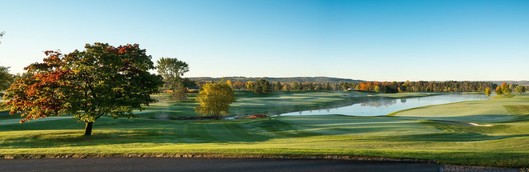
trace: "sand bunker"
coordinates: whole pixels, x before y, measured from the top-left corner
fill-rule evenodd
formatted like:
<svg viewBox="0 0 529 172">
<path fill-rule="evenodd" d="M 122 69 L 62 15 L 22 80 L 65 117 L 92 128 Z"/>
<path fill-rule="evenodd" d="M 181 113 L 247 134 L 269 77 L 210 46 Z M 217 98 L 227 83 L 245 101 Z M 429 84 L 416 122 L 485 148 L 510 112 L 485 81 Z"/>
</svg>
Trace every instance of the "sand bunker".
<svg viewBox="0 0 529 172">
<path fill-rule="evenodd" d="M 492 124 L 488 124 L 484 125 L 476 123 L 467 123 L 473 126 L 480 126 L 485 127 L 489 127 L 494 126 Z"/>
</svg>

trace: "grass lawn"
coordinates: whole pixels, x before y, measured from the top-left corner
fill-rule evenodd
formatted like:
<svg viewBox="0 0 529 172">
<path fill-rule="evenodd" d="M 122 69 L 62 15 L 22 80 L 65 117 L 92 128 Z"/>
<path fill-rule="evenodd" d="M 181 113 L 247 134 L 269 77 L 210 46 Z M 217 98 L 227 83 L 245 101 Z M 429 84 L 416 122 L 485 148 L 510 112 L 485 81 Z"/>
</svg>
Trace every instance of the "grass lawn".
<svg viewBox="0 0 529 172">
<path fill-rule="evenodd" d="M 39 120 L 25 124 L 8 123 L 13 117 L 0 117 L 0 156 L 11 157 L 74 155 L 104 156 L 151 155 L 181 155 L 185 154 L 223 156 L 258 157 L 288 157 L 335 156 L 400 158 L 430 160 L 442 163 L 455 164 L 513 167 L 529 167 L 529 95 L 518 95 L 511 98 L 502 98 L 480 101 L 473 101 L 422 107 L 394 113 L 390 116 L 374 117 L 356 117 L 336 115 L 316 116 L 299 116 L 277 117 L 269 119 L 207 120 L 160 120 L 155 116 L 166 112 L 168 116 L 192 115 L 193 102 L 174 103 L 168 100 L 161 101 L 140 114 L 140 118 L 132 119 L 120 119 L 102 118 L 94 124 L 94 136 L 82 137 L 84 124 L 67 117 L 50 120 Z M 321 92 L 317 93 L 289 93 L 266 96 L 257 96 L 243 92 L 231 110 L 237 114 L 266 113 L 277 113 L 305 106 L 310 108 L 338 103 L 358 101 L 360 97 L 368 96 L 363 93 Z M 419 93 L 404 95 L 372 95 L 375 96 L 419 96 Z"/>
</svg>

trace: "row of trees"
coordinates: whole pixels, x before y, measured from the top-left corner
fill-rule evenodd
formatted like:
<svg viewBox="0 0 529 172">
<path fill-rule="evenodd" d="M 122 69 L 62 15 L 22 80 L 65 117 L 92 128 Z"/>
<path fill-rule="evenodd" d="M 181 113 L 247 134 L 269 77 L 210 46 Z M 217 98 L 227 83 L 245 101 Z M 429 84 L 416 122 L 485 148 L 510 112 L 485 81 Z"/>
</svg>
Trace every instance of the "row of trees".
<svg viewBox="0 0 529 172">
<path fill-rule="evenodd" d="M 344 82 L 334 83 L 298 82 L 270 82 L 264 79 L 259 79 L 255 81 L 228 81 L 229 85 L 236 90 L 243 90 L 252 91 L 259 94 L 264 94 L 272 92 L 285 91 L 338 91 L 353 90 L 370 92 L 387 93 L 410 92 L 481 92 L 487 87 L 495 89 L 497 85 L 491 82 L 451 81 L 420 81 L 412 82 L 408 81 L 404 82 L 370 82 L 348 83 Z M 198 81 L 200 85 L 208 81 Z M 510 88 L 517 85 L 509 84 Z"/>
<path fill-rule="evenodd" d="M 226 80 L 232 88 L 236 90 L 241 90 L 252 91 L 256 93 L 264 93 L 264 94 L 273 92 L 284 91 L 333 91 L 346 90 L 354 86 L 354 83 L 349 83 L 343 82 L 337 83 L 323 82 L 325 83 L 311 82 L 271 82 L 267 80 L 263 79 L 259 79 L 252 81 L 238 81 Z M 199 86 L 204 84 L 213 81 L 205 80 L 199 80 L 194 82 Z"/>
<path fill-rule="evenodd" d="M 518 93 L 521 94 L 521 93 L 525 93 L 527 89 L 525 86 L 518 85 L 514 84 L 508 84 L 504 82 L 503 83 L 495 88 L 495 93 L 498 95 L 509 95 L 511 94 L 513 90 Z M 487 90 L 485 90 L 485 94 L 490 95 L 490 87 L 487 92 Z"/>
<path fill-rule="evenodd" d="M 412 82 L 408 81 L 404 82 L 378 82 L 362 82 L 355 86 L 355 90 L 374 92 L 386 93 L 409 92 L 479 92 L 483 91 L 486 87 L 490 87 L 495 88 L 495 84 L 491 82 L 467 81 L 420 81 Z"/>
</svg>

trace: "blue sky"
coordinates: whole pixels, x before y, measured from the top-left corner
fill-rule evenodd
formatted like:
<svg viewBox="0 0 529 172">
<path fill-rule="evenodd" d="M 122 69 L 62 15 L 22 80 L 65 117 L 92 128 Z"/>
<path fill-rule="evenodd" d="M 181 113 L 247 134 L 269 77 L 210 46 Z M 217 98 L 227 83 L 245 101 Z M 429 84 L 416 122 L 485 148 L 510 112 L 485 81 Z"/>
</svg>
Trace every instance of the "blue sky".
<svg viewBox="0 0 529 172">
<path fill-rule="evenodd" d="M 369 80 L 529 80 L 529 1 L 523 0 L 364 0 L 360 1 L 272 0 L 252 0 L 124 1 L 97 0 L 93 1 L 62 1 L 58 0 L 40 1 L 19 0 L 0 3 L 0 30 L 7 33 L 0 41 L 0 66 L 11 66 L 12 73 L 23 72 L 23 67 L 42 59 L 44 50 L 59 49 L 65 53 L 82 48 L 86 43 L 105 42 L 115 45 L 137 43 L 151 55 L 154 61 L 161 57 L 175 57 L 189 63 L 190 71 L 184 76 L 250 76 L 255 77 L 328 76 Z"/>
</svg>

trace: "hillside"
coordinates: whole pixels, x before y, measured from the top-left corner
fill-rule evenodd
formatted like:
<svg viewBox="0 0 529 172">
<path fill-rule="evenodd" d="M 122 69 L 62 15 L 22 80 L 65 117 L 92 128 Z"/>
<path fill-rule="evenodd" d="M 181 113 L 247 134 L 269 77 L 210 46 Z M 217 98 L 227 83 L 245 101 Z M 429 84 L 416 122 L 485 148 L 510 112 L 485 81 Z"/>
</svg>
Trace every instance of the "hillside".
<svg viewBox="0 0 529 172">
<path fill-rule="evenodd" d="M 509 84 L 514 84 L 526 86 L 529 86 L 529 81 L 523 80 L 519 81 L 490 81 L 493 82 L 495 84 L 501 85 L 500 84 L 504 82 L 505 82 Z"/>
</svg>

